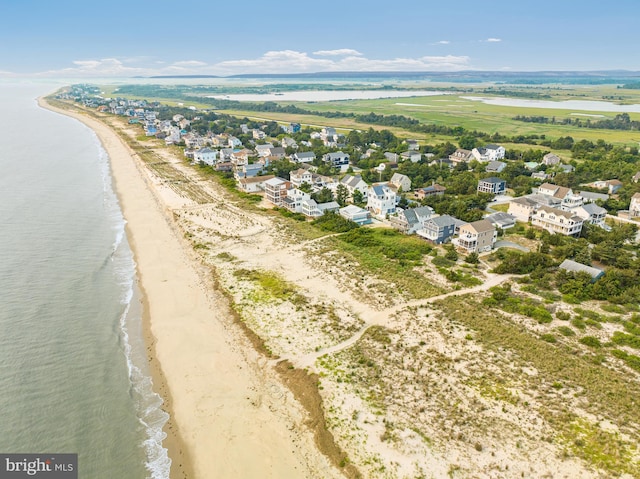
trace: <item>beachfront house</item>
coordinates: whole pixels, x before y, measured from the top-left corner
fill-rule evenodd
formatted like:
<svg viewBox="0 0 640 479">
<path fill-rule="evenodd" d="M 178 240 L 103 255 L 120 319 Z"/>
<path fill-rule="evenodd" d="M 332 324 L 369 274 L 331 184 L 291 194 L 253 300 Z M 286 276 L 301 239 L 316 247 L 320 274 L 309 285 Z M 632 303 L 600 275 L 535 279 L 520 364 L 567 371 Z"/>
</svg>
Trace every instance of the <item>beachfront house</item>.
<svg viewBox="0 0 640 479">
<path fill-rule="evenodd" d="M 274 178 L 274 175 L 266 175 L 264 176 L 260 176 L 241 178 L 237 180 L 238 189 L 246 193 L 256 193 L 264 191 L 264 183 Z"/>
<path fill-rule="evenodd" d="M 493 224 L 488 219 L 484 219 L 465 224 L 460 227 L 459 234 L 452 242 L 456 247 L 463 250 L 467 253 L 479 253 L 491 250 L 497 238 L 497 232 Z"/>
<path fill-rule="evenodd" d="M 396 209 L 396 193 L 386 184 L 376 184 L 370 186 L 368 190 L 367 201 L 367 208 L 373 216 L 383 218 L 387 215 L 394 214 Z"/>
<path fill-rule="evenodd" d="M 344 207 L 339 210 L 339 214 L 343 217 L 360 225 L 371 224 L 371 216 L 369 211 L 365 209 L 359 207 L 355 205 L 349 205 Z"/>
<path fill-rule="evenodd" d="M 269 201 L 276 206 L 282 206 L 283 200 L 287 197 L 287 192 L 291 187 L 290 182 L 278 177 L 274 177 L 264 183 L 265 198 Z"/>
<path fill-rule="evenodd" d="M 455 233 L 457 228 L 458 228 L 465 223 L 449 215 L 441 215 L 443 216 L 433 217 L 424 222 L 424 227 L 416 231 L 416 234 L 436 244 L 441 244 L 447 242 Z"/>
<path fill-rule="evenodd" d="M 214 150 L 207 147 L 198 150 L 194 152 L 193 159 L 193 164 L 204 164 L 212 166 L 216 163 L 218 154 L 217 150 Z"/>
<path fill-rule="evenodd" d="M 301 206 L 302 210 L 301 213 L 310 218 L 315 218 L 319 217 L 323 215 L 327 212 L 337 212 L 340 207 L 338 203 L 334 201 L 323 203 L 318 203 L 312 199 L 303 200 Z"/>
<path fill-rule="evenodd" d="M 434 214 L 434 210 L 428 206 L 422 206 L 417 208 L 405 209 L 398 208 L 397 215 L 391 216 L 389 219 L 392 226 L 401 232 L 407 234 L 413 234 L 420 229 L 423 229 L 425 224 Z"/>
</svg>

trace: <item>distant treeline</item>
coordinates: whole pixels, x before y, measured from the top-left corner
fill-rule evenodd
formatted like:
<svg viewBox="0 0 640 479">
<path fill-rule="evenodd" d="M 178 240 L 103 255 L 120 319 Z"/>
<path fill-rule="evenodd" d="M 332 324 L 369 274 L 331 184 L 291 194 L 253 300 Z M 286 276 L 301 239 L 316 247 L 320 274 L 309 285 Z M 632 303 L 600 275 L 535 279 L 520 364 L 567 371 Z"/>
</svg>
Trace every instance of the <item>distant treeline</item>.
<svg viewBox="0 0 640 479">
<path fill-rule="evenodd" d="M 576 118 L 568 118 L 556 119 L 555 117 L 535 116 L 526 116 L 518 115 L 512 118 L 513 120 L 532 123 L 537 123 L 559 125 L 568 125 L 586 128 L 606 129 L 617 130 L 636 130 L 640 129 L 640 121 L 632 121 L 627 113 L 617 114 L 614 119 L 595 120 Z"/>
<path fill-rule="evenodd" d="M 632 83 L 623 84 L 621 88 L 626 89 L 640 89 L 640 82 L 636 82 Z"/>
</svg>

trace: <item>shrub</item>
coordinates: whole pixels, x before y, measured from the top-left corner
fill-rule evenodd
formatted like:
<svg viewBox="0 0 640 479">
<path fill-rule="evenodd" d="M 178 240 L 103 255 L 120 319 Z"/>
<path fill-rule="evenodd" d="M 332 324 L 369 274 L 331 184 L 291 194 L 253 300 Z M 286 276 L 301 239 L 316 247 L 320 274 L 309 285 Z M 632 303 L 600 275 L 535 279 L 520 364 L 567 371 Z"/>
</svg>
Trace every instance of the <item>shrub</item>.
<svg viewBox="0 0 640 479">
<path fill-rule="evenodd" d="M 584 321 L 580 319 L 576 318 L 575 318 L 571 320 L 571 324 L 576 328 L 580 330 L 584 330 L 586 329 L 586 325 Z"/>
<path fill-rule="evenodd" d="M 561 311 L 561 310 L 556 312 L 556 317 L 558 320 L 567 321 L 571 319 L 571 314 L 565 311 Z"/>
<path fill-rule="evenodd" d="M 591 336 L 583 336 L 579 341 L 580 343 L 593 348 L 600 348 L 603 346 L 602 345 L 599 339 L 595 337 Z"/>
<path fill-rule="evenodd" d="M 339 233 L 347 232 L 360 227 L 354 222 L 349 220 L 334 212 L 328 212 L 313 221 L 312 224 L 317 227 L 323 230 Z"/>
<path fill-rule="evenodd" d="M 640 337 L 624 333 L 619 331 L 614 333 L 612 337 L 612 341 L 614 344 L 632 347 L 632 348 L 636 349 L 640 349 Z"/>
<path fill-rule="evenodd" d="M 547 342 L 552 343 L 556 343 L 557 341 L 556 337 L 552 334 L 547 334 L 549 333 L 541 335 L 541 339 Z"/>
<path fill-rule="evenodd" d="M 564 336 L 568 337 L 573 336 L 575 336 L 575 333 L 570 327 L 566 326 L 561 326 L 557 328 L 558 332 L 559 332 Z"/>
</svg>

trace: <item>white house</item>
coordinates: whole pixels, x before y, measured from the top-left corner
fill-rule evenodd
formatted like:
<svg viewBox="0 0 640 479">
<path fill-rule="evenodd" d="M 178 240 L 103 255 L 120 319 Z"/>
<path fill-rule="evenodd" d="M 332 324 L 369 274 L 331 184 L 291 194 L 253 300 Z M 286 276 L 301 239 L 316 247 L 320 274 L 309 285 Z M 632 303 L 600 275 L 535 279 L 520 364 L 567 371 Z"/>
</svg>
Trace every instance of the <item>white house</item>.
<svg viewBox="0 0 640 479">
<path fill-rule="evenodd" d="M 313 183 L 313 177 L 310 171 L 303 168 L 299 168 L 290 172 L 290 181 L 293 187 L 299 188 L 304 182 L 311 186 Z"/>
<path fill-rule="evenodd" d="M 531 219 L 532 225 L 545 229 L 551 232 L 569 236 L 578 237 L 582 229 L 583 219 L 571 212 L 545 206 L 539 206 L 536 212 L 534 212 Z"/>
<path fill-rule="evenodd" d="M 360 225 L 368 224 L 371 223 L 371 219 L 370 212 L 367 210 L 359 207 L 355 205 L 349 205 L 339 210 L 339 214 L 343 217 Z"/>
<path fill-rule="evenodd" d="M 349 158 L 350 158 L 349 154 L 345 153 L 341 151 L 336 152 L 328 153 L 323 156 L 323 161 L 334 167 L 342 169 L 347 169 L 349 164 Z"/>
<path fill-rule="evenodd" d="M 270 142 L 262 145 L 256 145 L 255 149 L 258 157 L 265 157 L 270 156 L 271 148 L 272 150 L 273 146 Z"/>
<path fill-rule="evenodd" d="M 371 185 L 368 191 L 367 208 L 374 216 L 385 217 L 389 214 L 394 214 L 396 209 L 396 195 L 394 191 L 385 184 L 379 184 L 375 185 Z"/>
<path fill-rule="evenodd" d="M 492 144 L 488 144 L 484 147 L 474 148 L 471 152 L 474 158 L 479 161 L 483 162 L 496 161 L 500 160 L 504 158 L 506 152 L 504 147 L 498 145 Z"/>
<path fill-rule="evenodd" d="M 238 148 L 243 146 L 242 141 L 237 138 L 233 136 L 229 136 L 227 143 L 228 148 Z"/>
<path fill-rule="evenodd" d="M 302 213 L 302 204 L 303 202 L 311 199 L 310 195 L 296 188 L 293 188 L 289 190 L 288 189 L 286 197 L 282 201 L 282 206 L 292 212 L 297 213 Z"/>
<path fill-rule="evenodd" d="M 217 150 L 215 150 L 208 148 L 202 148 L 194 152 L 193 164 L 197 164 L 202 163 L 212 166 L 216 163 L 218 154 Z"/>
<path fill-rule="evenodd" d="M 587 203 L 573 210 L 573 212 L 584 220 L 584 222 L 602 227 L 606 224 L 604 222 L 607 212 L 607 210 L 599 206 L 594 203 Z"/>
<path fill-rule="evenodd" d="M 255 177 L 241 178 L 237 180 L 239 189 L 247 193 L 254 193 L 262 191 L 264 188 L 264 183 L 269 180 L 273 179 L 274 177 L 272 174 L 267 176 L 261 176 Z"/>
<path fill-rule="evenodd" d="M 338 211 L 340 207 L 338 203 L 334 201 L 318 204 L 314 199 L 309 199 L 307 200 L 303 200 L 301 205 L 302 209 L 302 213 L 307 217 L 316 218 L 323 215 L 328 211 Z"/>
<path fill-rule="evenodd" d="M 583 199 L 580 195 L 574 194 L 571 188 L 564 187 L 548 183 L 544 183 L 538 187 L 537 193 L 555 198 L 561 201 L 561 209 L 568 210 L 579 207 L 583 204 Z"/>
<path fill-rule="evenodd" d="M 315 153 L 311 151 L 306 151 L 308 152 L 296 152 L 296 153 L 292 155 L 291 159 L 295 162 L 300 163 L 309 163 L 313 162 L 316 158 L 316 157 Z"/>
</svg>

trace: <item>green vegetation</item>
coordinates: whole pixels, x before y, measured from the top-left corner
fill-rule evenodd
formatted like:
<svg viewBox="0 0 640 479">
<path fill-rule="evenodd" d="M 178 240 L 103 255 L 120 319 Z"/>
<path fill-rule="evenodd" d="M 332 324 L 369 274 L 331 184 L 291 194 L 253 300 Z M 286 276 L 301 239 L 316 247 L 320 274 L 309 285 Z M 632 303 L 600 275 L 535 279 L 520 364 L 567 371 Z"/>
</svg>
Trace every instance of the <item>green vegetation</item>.
<svg viewBox="0 0 640 479">
<path fill-rule="evenodd" d="M 350 267 L 351 272 L 356 278 L 360 278 L 359 271 L 365 274 L 371 274 L 376 278 L 389 281 L 399 294 L 407 294 L 413 298 L 422 298 L 429 297 L 442 293 L 441 288 L 424 280 L 424 275 L 415 269 L 422 264 L 424 255 L 428 254 L 433 248 L 424 241 L 414 236 L 406 236 L 395 230 L 387 229 L 355 228 L 348 232 L 325 240 L 326 247 L 331 251 L 336 251 L 350 263 L 357 265 Z"/>
<path fill-rule="evenodd" d="M 255 301 L 270 301 L 275 300 L 284 301 L 288 301 L 294 304 L 306 304 L 306 298 L 299 293 L 296 286 L 286 281 L 274 272 L 267 271 L 239 269 L 233 273 L 236 278 L 243 280 L 255 282 L 261 289 L 262 294 L 252 296 Z"/>
<path fill-rule="evenodd" d="M 492 296 L 484 299 L 482 304 L 491 307 L 498 307 L 507 312 L 521 314 L 536 320 L 539 323 L 550 323 L 553 319 L 551 314 L 540 302 L 528 297 L 520 297 L 511 293 L 511 285 L 508 283 L 502 286 L 495 286 L 490 289 Z"/>
<path fill-rule="evenodd" d="M 586 400 L 584 404 L 588 412 L 597 416 L 602 415 L 623 429 L 627 423 L 635 424 L 637 416 L 637 399 L 640 393 L 640 386 L 625 375 L 595 361 L 589 360 L 589 356 L 576 355 L 573 348 L 563 346 L 561 342 L 552 343 L 539 339 L 504 316 L 482 308 L 469 295 L 436 302 L 437 306 L 446 316 L 473 330 L 475 340 L 486 349 L 500 353 L 505 350 L 510 352 L 509 360 L 521 366 L 534 367 L 540 374 L 528 378 L 530 390 L 540 388 L 543 382 L 547 384 L 557 383 L 579 390 Z M 626 443 L 622 443 L 606 433 L 590 434 L 595 444 L 585 448 L 587 441 L 576 445 L 584 450 L 576 454 L 595 465 L 614 473 L 627 471 L 634 475 L 640 474 L 637 464 L 631 462 L 623 452 L 630 446 Z M 568 438 L 577 439 L 573 423 L 577 418 L 566 411 L 563 399 L 545 396 L 542 410 L 560 433 L 558 440 L 562 442 Z M 615 349 L 612 353 L 635 369 L 640 370 L 640 357 Z M 596 445 L 599 451 L 597 455 L 588 451 L 595 451 Z"/>
<path fill-rule="evenodd" d="M 321 229 L 322 230 L 337 233 L 343 233 L 359 227 L 357 224 L 349 220 L 334 212 L 326 212 L 325 214 L 317 218 L 313 221 L 313 225 Z"/>
</svg>

